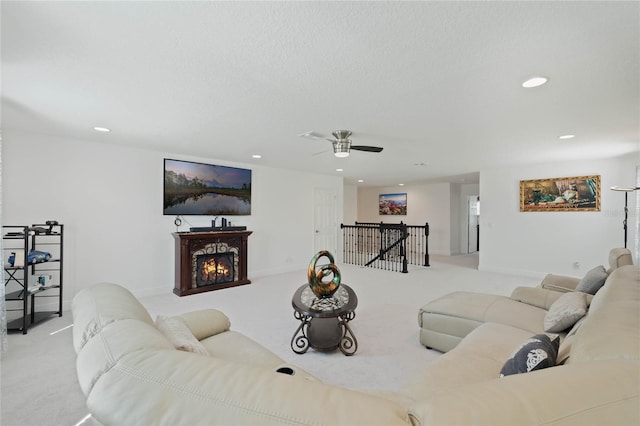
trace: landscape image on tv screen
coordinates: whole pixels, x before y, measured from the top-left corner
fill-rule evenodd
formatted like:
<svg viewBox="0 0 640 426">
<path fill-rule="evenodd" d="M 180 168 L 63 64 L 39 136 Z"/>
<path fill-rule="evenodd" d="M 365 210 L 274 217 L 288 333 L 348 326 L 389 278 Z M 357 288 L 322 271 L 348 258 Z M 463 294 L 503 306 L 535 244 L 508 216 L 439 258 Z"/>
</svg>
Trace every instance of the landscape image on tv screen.
<svg viewBox="0 0 640 426">
<path fill-rule="evenodd" d="M 164 159 L 164 200 L 163 215 L 251 215 L 251 186 L 252 170 L 237 168 L 177 160 Z"/>
</svg>

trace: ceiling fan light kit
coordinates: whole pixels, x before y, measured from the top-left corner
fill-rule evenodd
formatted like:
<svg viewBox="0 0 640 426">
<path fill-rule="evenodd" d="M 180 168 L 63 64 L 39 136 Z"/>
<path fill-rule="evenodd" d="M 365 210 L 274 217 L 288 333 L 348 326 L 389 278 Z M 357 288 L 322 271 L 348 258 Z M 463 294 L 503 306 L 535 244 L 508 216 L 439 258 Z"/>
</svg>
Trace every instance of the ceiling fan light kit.
<svg viewBox="0 0 640 426">
<path fill-rule="evenodd" d="M 334 155 L 339 158 L 345 158 L 349 156 L 350 154 L 348 148 L 344 149 L 346 148 L 336 145 L 334 145 Z"/>
</svg>

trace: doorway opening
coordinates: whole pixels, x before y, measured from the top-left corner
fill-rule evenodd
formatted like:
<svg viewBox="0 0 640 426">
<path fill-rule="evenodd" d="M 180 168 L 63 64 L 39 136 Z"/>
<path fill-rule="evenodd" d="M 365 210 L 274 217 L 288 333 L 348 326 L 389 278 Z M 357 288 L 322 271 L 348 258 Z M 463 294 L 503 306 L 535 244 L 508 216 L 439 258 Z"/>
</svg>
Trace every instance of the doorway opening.
<svg viewBox="0 0 640 426">
<path fill-rule="evenodd" d="M 474 253 L 480 251 L 480 231 L 479 227 L 480 207 L 480 199 L 479 195 L 468 196 L 468 224 L 467 228 L 468 236 L 468 240 L 467 253 Z"/>
</svg>

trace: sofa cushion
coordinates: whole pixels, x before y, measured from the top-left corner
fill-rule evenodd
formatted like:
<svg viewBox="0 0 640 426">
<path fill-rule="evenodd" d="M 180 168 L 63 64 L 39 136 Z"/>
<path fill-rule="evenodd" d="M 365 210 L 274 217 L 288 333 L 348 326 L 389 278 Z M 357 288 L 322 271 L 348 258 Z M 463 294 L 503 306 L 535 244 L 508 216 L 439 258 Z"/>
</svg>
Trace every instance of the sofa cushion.
<svg viewBox="0 0 640 426">
<path fill-rule="evenodd" d="M 180 316 L 189 328 L 196 339 L 200 341 L 206 338 L 229 330 L 230 328 L 230 319 L 222 312 L 215 309 L 205 309 L 182 314 Z"/>
<path fill-rule="evenodd" d="M 419 312 L 418 321 L 421 328 L 420 340 L 425 346 L 444 351 L 451 350 L 463 338 L 473 330 L 484 323 L 490 322 L 508 325 L 528 331 L 529 335 L 543 332 L 543 321 L 547 310 L 517 301 L 505 296 L 460 291 L 451 293 L 434 300 L 421 308 Z"/>
<path fill-rule="evenodd" d="M 573 364 L 555 368 L 542 369 L 529 374 L 519 374 L 473 384 L 442 392 L 427 399 L 416 401 L 408 411 L 414 425 L 548 425 L 640 425 L 639 398 L 640 369 L 634 361 L 613 360 L 609 362 Z"/>
<path fill-rule="evenodd" d="M 517 287 L 512 293 L 510 297 L 511 299 L 543 309 L 548 310 L 559 297 L 565 293 L 545 288 L 535 287 Z"/>
<path fill-rule="evenodd" d="M 580 280 L 579 278 L 553 274 L 547 274 L 541 283 L 542 288 L 555 291 L 562 292 L 574 291 L 578 284 Z"/>
<path fill-rule="evenodd" d="M 227 360 L 270 369 L 276 368 L 286 362 L 270 350 L 259 343 L 241 333 L 230 330 L 225 332 L 214 335 L 204 339 L 200 342 L 209 352 L 210 356 Z"/>
<path fill-rule="evenodd" d="M 468 334 L 454 349 L 425 364 L 424 368 L 418 371 L 411 379 L 402 391 L 413 400 L 426 399 L 437 393 L 474 383 L 497 379 L 506 359 L 513 353 L 513 349 L 532 336 L 531 332 L 510 326 L 496 323 L 486 323 L 481 325 Z"/>
<path fill-rule="evenodd" d="M 604 267 L 600 265 L 588 271 L 578 284 L 575 291 L 578 291 L 591 294 L 595 294 L 604 284 L 606 280 L 608 275 Z"/>
<path fill-rule="evenodd" d="M 173 345 L 176 349 L 196 353 L 207 356 L 209 354 L 207 350 L 195 337 L 183 319 L 177 316 L 171 317 L 158 315 L 156 319 L 156 326 L 167 338 Z"/>
<path fill-rule="evenodd" d="M 530 372 L 536 370 L 555 366 L 560 340 L 559 336 L 555 336 L 552 340 L 546 333 L 533 336 L 521 345 L 511 356 L 505 363 L 500 372 L 499 377 Z"/>
<path fill-rule="evenodd" d="M 153 326 L 153 320 L 144 307 L 133 295 L 129 290 L 116 284 L 110 283 L 99 283 L 91 286 L 79 292 L 72 301 L 72 311 L 74 324 L 73 335 L 74 348 L 77 354 L 85 344 L 95 335 L 101 332 L 104 327 L 113 322 L 125 319 L 132 319 L 142 321 Z"/>
<path fill-rule="evenodd" d="M 586 294 L 581 292 L 575 292 L 565 293 L 552 304 L 544 319 L 544 328 L 546 332 L 560 332 L 565 330 L 572 326 L 587 313 L 587 301 Z"/>
<path fill-rule="evenodd" d="M 570 362 L 570 354 L 573 341 L 574 342 L 576 333 L 587 317 L 584 316 L 574 324 L 570 331 L 569 331 L 561 342 L 558 351 L 558 355 L 556 361 L 556 365 L 562 365 L 566 364 Z"/>
<path fill-rule="evenodd" d="M 142 350 L 129 353 L 102 375 L 86 401 L 95 423 L 106 425 L 342 425 L 391 425 L 408 426 L 406 407 L 384 398 L 349 389 L 312 380 L 297 374 L 293 376 L 277 373 L 271 369 L 266 369 L 212 357 L 203 357 L 181 351 Z M 214 338 L 228 334 L 223 332 Z"/>
<path fill-rule="evenodd" d="M 154 325 L 134 319 L 122 319 L 124 320 L 113 321 L 103 327 L 97 336 L 88 340 L 78 353 L 76 363 L 76 369 L 80 386 L 85 396 L 89 395 L 96 382 L 119 362 L 121 358 L 132 352 L 137 352 L 147 350 L 177 352 L 169 341 Z"/>
<path fill-rule="evenodd" d="M 585 320 L 577 332 L 571 348 L 571 363 L 600 360 L 623 359 L 640 360 L 640 317 L 638 313 L 640 309 L 640 268 L 632 266 L 623 266 L 613 271 L 604 287 L 595 295 Z"/>
</svg>

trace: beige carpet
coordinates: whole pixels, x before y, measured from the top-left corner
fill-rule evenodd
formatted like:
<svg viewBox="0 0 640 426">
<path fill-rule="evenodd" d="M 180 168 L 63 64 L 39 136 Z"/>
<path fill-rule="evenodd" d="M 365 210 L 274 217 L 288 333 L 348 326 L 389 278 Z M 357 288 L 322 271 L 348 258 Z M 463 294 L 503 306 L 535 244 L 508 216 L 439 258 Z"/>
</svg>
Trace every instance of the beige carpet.
<svg viewBox="0 0 640 426">
<path fill-rule="evenodd" d="M 346 358 L 341 352 L 321 353 L 310 349 L 306 354 L 297 355 L 290 349 L 290 340 L 298 324 L 293 315 L 291 297 L 296 289 L 306 281 L 306 271 L 254 278 L 253 284 L 180 298 L 170 293 L 140 299 L 154 317 L 159 314 L 170 315 L 196 309 L 213 307 L 224 311 L 231 319 L 232 328 L 249 336 L 291 363 L 299 366 L 326 382 L 358 389 L 400 389 L 417 370 L 438 356 L 438 352 L 428 350 L 418 343 L 417 310 L 428 301 L 455 290 L 465 290 L 507 295 L 517 286 L 538 284 L 535 279 L 482 272 L 474 268 L 473 256 L 432 258 L 431 268 L 411 267 L 408 275 L 340 264 L 344 282 L 354 288 L 359 300 L 356 317 L 350 324 L 359 344 L 355 355 Z M 71 329 L 62 329 L 71 324 L 71 313 L 66 313 L 62 318 L 54 318 L 31 329 L 27 335 L 9 334 L 9 351 L 2 355 L 0 425 L 75 425 L 86 416 L 85 400 L 77 384 Z"/>
</svg>

